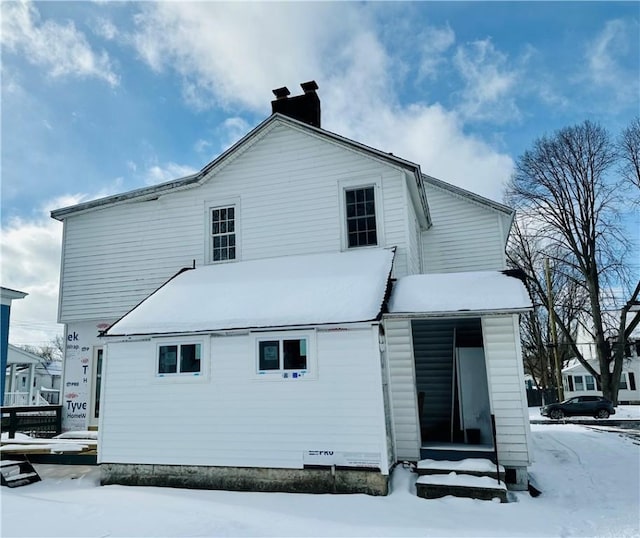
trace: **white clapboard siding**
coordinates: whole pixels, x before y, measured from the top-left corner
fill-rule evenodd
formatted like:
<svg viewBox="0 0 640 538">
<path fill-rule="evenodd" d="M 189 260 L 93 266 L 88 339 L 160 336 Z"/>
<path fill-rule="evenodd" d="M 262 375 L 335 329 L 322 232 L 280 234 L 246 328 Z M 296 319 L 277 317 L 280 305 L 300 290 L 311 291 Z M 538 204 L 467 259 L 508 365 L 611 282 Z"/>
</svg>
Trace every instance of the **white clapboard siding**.
<svg viewBox="0 0 640 538">
<path fill-rule="evenodd" d="M 527 466 L 530 462 L 530 455 L 528 451 L 528 442 L 530 435 L 530 426 L 524 386 L 524 377 L 521 353 L 519 342 L 518 315 L 502 316 L 483 316 L 482 322 L 484 345 L 491 403 L 493 412 L 495 416 L 498 445 L 498 455 L 501 464 L 507 466 Z"/>
<path fill-rule="evenodd" d="M 432 221 L 432 227 L 422 233 L 422 254 L 425 273 L 436 273 L 490 270 L 500 270 L 505 268 L 505 244 L 503 227 L 505 217 L 489 207 L 484 207 L 451 192 L 427 183 L 425 187 L 429 204 Z"/>
<path fill-rule="evenodd" d="M 415 461 L 419 459 L 420 435 L 418 427 L 418 422 L 413 352 L 412 347 L 411 325 L 408 319 L 386 319 L 384 324 L 389 376 L 390 397 L 396 454 L 398 460 L 411 460 Z"/>
<path fill-rule="evenodd" d="M 153 201 L 131 202 L 66 217 L 62 274 L 60 322 L 120 317 L 183 267 L 206 263 L 208 239 L 207 234 L 208 206 L 239 201 L 239 254 L 242 260 L 337 251 L 341 248 L 342 226 L 339 205 L 343 203 L 339 185 L 340 181 L 377 182 L 381 185 L 384 235 L 381 247 L 398 246 L 393 273 L 399 277 L 407 274 L 407 230 L 406 185 L 403 172 L 387 164 L 295 128 L 276 123 L 265 135 L 219 170 L 201 186 L 164 195 Z"/>
<path fill-rule="evenodd" d="M 108 343 L 107 352 L 104 398 L 102 403 L 100 460 L 106 463 L 168 464 L 259 467 L 302 468 L 304 453 L 309 450 L 379 454 L 384 473 L 387 465 L 384 407 L 380 373 L 380 354 L 377 343 L 377 326 L 368 328 L 320 332 L 316 334 L 317 378 L 301 380 L 266 380 L 255 375 L 255 343 L 252 335 L 201 337 L 209 339 L 208 376 L 199 382 L 181 382 L 177 379 L 157 379 L 153 373 L 157 341 Z"/>
</svg>

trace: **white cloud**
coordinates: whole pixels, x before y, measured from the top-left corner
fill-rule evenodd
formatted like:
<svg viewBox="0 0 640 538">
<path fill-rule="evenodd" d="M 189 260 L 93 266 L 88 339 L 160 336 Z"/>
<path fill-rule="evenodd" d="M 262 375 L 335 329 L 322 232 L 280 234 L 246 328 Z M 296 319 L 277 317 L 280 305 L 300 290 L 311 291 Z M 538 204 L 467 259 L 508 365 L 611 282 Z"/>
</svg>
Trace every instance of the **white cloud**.
<svg viewBox="0 0 640 538">
<path fill-rule="evenodd" d="M 383 45 L 366 8 L 359 4 L 254 4 L 250 12 L 243 5 L 214 3 L 162 3 L 144 5 L 137 19 L 137 34 L 131 38 L 143 59 L 155 70 L 172 70 L 182 75 L 187 102 L 199 108 L 218 105 L 243 108 L 254 113 L 268 114 L 270 96 L 265 90 L 287 85 L 295 95 L 300 82 L 315 79 L 319 84 L 324 128 L 420 163 L 424 172 L 496 199 L 501 199 L 503 185 L 512 170 L 512 160 L 480 140 L 465 134 L 463 120 L 497 110 L 504 115 L 515 80 L 506 67 L 506 59 L 488 41 L 460 48 L 460 66 L 468 64 L 464 115 L 436 104 L 399 105 L 396 89 L 400 85 L 394 60 Z M 449 28 L 432 30 L 436 37 L 435 50 L 444 52 L 452 46 L 455 37 Z M 224 124 L 230 144 L 246 132 L 247 125 L 233 121 Z M 481 80 L 483 86 L 473 95 L 470 87 L 484 75 L 492 75 L 491 80 Z M 157 180 L 168 178 L 157 171 Z M 511 118 L 515 111 L 507 110 Z"/>
<path fill-rule="evenodd" d="M 97 35 L 107 40 L 112 40 L 116 38 L 119 34 L 117 27 L 109 19 L 103 18 L 97 18 L 93 26 L 93 29 L 96 34 Z"/>
<path fill-rule="evenodd" d="M 436 27 L 426 27 L 420 36 L 421 46 L 421 55 L 420 64 L 418 72 L 420 77 L 424 77 L 432 79 L 436 78 L 438 69 L 445 61 L 444 53 L 451 48 L 455 41 L 455 34 L 449 25 L 440 28 Z"/>
<path fill-rule="evenodd" d="M 585 57 L 587 62 L 588 68 L 584 75 L 588 81 L 600 88 L 608 90 L 608 99 L 613 98 L 616 102 L 624 104 L 636 101 L 640 90 L 640 82 L 637 75 L 638 28 L 639 24 L 637 20 L 629 20 L 615 19 L 606 22 L 605 26 L 586 47 Z M 631 67 L 626 67 L 625 62 L 631 54 L 636 54 L 636 59 L 632 61 Z"/>
<path fill-rule="evenodd" d="M 118 85 L 119 80 L 112 67 L 110 58 L 106 52 L 97 52 L 92 49 L 84 34 L 77 29 L 72 21 L 64 25 L 48 20 L 42 23 L 38 10 L 29 2 L 1 2 L 2 18 L 0 37 L 3 47 L 23 55 L 26 61 L 45 68 L 52 77 L 62 77 L 71 75 L 81 77 L 94 77 L 104 80 L 112 86 Z"/>
<path fill-rule="evenodd" d="M 144 178 L 147 185 L 151 185 L 174 180 L 190 175 L 198 171 L 198 170 L 188 165 L 182 165 L 170 162 L 161 166 L 156 164 L 149 167 L 147 170 Z"/>
<path fill-rule="evenodd" d="M 509 120 L 519 116 L 519 112 L 514 100 L 514 92 L 517 88 L 518 72 L 509 68 L 507 56 L 496 49 L 490 39 L 485 39 L 466 44 L 458 47 L 454 59 L 454 65 L 465 82 L 465 86 L 461 93 L 462 100 L 461 111 L 464 116 L 472 120 L 481 120 L 490 119 L 500 121 Z"/>
</svg>

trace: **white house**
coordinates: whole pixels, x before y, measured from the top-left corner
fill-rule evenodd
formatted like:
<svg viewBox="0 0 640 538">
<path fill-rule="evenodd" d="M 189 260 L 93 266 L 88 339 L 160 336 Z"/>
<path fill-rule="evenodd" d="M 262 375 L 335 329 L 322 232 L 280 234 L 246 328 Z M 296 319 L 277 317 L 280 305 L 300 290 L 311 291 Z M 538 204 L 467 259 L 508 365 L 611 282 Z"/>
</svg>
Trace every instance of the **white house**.
<svg viewBox="0 0 640 538">
<path fill-rule="evenodd" d="M 4 405 L 9 406 L 21 406 L 59 404 L 59 399 L 61 372 L 59 361 L 50 361 L 23 349 L 8 344 L 8 350 L 7 367 L 5 373 L 5 382 Z"/>
<path fill-rule="evenodd" d="M 640 340 L 633 340 L 626 351 L 621 376 L 618 397 L 619 404 L 640 404 L 640 353 Z M 584 395 L 602 395 L 602 391 L 597 380 L 584 367 L 580 362 L 574 359 L 562 371 L 565 398 Z M 597 359 L 589 359 L 589 363 L 598 373 L 600 368 Z"/>
<path fill-rule="evenodd" d="M 496 453 L 513 487 L 526 488 L 530 436 L 517 317 L 532 306 L 522 283 L 505 271 L 505 245 L 514 214 L 509 208 L 423 174 L 416 164 L 321 129 L 316 83 L 305 83 L 303 95 L 289 98 L 287 89 L 274 90 L 273 114 L 195 175 L 51 212 L 64 223 L 59 319 L 67 327 L 63 397 L 65 430 L 98 427 L 103 483 L 159 484 L 250 489 L 387 492 L 390 468 L 398 461 Z"/>
</svg>

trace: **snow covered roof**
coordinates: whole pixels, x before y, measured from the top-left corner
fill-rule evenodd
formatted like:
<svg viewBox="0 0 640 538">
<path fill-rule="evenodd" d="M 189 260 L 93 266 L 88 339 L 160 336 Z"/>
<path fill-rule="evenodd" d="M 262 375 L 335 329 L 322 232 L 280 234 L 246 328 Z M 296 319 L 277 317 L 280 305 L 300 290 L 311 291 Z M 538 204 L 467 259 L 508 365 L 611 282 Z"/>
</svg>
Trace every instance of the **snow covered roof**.
<svg viewBox="0 0 640 538">
<path fill-rule="evenodd" d="M 351 252 L 295 256 L 203 266 L 199 268 L 182 272 L 168 282 L 108 329 L 105 334 L 111 336 L 196 332 L 245 328 L 278 327 L 376 320 L 381 311 L 394 256 L 394 249 L 365 249 Z"/>
<path fill-rule="evenodd" d="M 443 313 L 508 311 L 517 311 L 531 309 L 532 303 L 527 291 L 521 280 L 498 271 L 411 275 L 399 279 L 394 287 L 389 304 L 389 313 Z"/>
</svg>

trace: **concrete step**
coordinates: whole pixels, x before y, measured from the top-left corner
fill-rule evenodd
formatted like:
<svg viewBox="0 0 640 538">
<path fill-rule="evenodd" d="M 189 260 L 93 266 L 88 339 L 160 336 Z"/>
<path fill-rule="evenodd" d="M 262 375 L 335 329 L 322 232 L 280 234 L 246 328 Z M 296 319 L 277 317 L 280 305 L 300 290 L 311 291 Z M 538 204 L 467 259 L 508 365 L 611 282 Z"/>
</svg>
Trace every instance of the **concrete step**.
<svg viewBox="0 0 640 538">
<path fill-rule="evenodd" d="M 459 474 L 465 474 L 475 476 L 489 476 L 496 479 L 504 480 L 505 469 L 500 464 L 499 469 L 500 476 L 498 478 L 498 471 L 496 465 L 491 460 L 483 458 L 468 458 L 457 461 L 425 459 L 418 462 L 416 468 L 417 474 L 421 475 L 448 474 L 452 472 Z"/>
<path fill-rule="evenodd" d="M 496 479 L 486 476 L 475 476 L 464 474 L 458 474 L 453 472 L 448 474 L 439 474 L 419 476 L 416 482 L 417 495 L 422 498 L 430 499 L 439 498 L 450 495 L 460 497 L 484 500 L 489 500 L 498 499 L 502 503 L 508 502 L 506 485 L 502 482 L 498 483 Z"/>
</svg>

